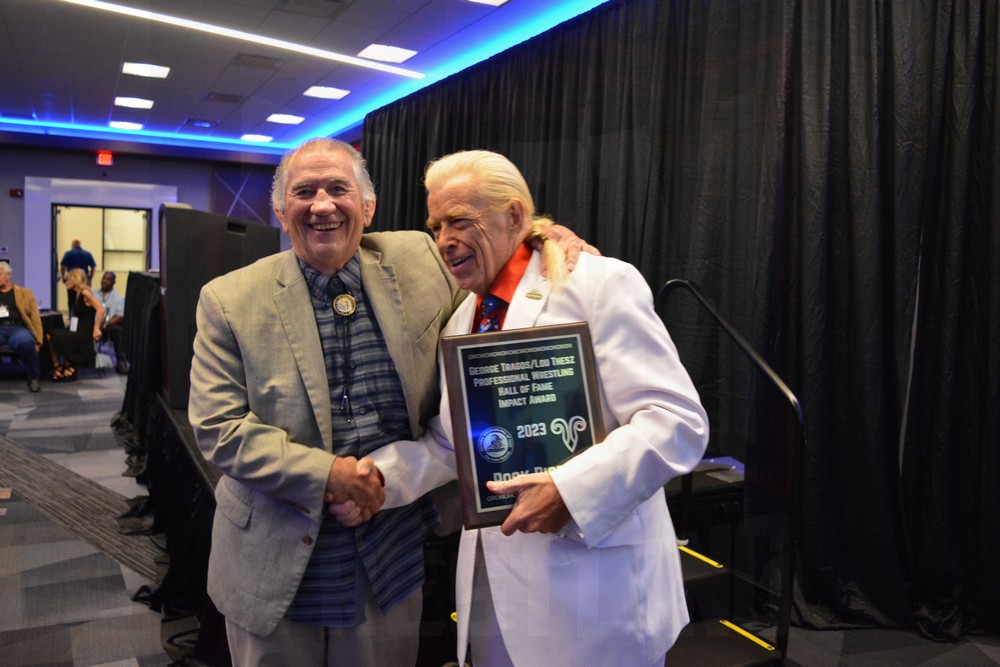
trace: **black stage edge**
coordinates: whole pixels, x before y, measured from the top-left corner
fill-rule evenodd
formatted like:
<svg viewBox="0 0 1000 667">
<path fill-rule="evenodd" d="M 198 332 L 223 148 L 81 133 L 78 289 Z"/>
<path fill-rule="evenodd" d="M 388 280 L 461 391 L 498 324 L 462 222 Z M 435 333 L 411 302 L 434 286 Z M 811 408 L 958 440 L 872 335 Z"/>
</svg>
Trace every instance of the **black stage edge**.
<svg viewBox="0 0 1000 667">
<path fill-rule="evenodd" d="M 165 552 L 163 575 L 154 587 L 142 587 L 133 598 L 163 615 L 163 649 L 176 663 L 227 667 L 231 665 L 223 618 L 215 608 L 206 592 L 207 567 L 215 505 L 213 472 L 199 455 L 185 412 L 170 408 L 164 395 L 161 371 L 161 294 L 159 274 L 154 272 L 132 272 L 129 277 L 124 328 L 126 356 L 131 361 L 122 410 L 111 423 L 127 454 L 128 472 L 148 488 L 148 498 L 132 512 L 149 523 L 150 539 Z"/>
</svg>

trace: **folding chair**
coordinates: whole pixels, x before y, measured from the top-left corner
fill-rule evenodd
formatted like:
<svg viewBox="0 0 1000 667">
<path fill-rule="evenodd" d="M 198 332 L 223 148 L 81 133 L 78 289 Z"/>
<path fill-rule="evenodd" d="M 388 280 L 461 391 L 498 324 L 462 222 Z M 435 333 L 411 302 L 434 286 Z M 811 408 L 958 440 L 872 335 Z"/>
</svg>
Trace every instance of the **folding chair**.
<svg viewBox="0 0 1000 667">
<path fill-rule="evenodd" d="M 99 377 L 103 378 L 107 369 L 113 369 L 113 363 L 109 354 L 104 351 L 103 346 L 106 344 L 100 341 L 95 341 L 94 345 L 95 353 L 95 368 L 97 369 Z"/>
</svg>

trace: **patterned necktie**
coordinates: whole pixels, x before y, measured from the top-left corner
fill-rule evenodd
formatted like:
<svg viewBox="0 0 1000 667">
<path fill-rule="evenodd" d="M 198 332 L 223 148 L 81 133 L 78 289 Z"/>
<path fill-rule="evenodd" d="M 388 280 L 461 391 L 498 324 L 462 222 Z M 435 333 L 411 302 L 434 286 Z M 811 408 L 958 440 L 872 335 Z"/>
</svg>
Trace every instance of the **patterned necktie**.
<svg viewBox="0 0 1000 667">
<path fill-rule="evenodd" d="M 483 299 L 481 307 L 482 316 L 477 327 L 477 333 L 496 331 L 500 329 L 499 314 L 499 307 L 504 301 L 494 295 L 490 294 Z"/>
</svg>

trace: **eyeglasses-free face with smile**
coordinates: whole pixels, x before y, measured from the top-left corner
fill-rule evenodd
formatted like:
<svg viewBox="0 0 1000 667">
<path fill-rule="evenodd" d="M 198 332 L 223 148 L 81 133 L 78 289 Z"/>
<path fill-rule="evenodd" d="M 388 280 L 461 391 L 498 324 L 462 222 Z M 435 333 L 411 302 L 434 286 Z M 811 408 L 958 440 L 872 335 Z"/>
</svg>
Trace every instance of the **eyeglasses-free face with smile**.
<svg viewBox="0 0 1000 667">
<path fill-rule="evenodd" d="M 326 275 L 340 271 L 357 249 L 364 229 L 370 225 L 375 209 L 375 200 L 365 202 L 355 176 L 352 158 L 344 151 L 335 149 L 307 148 L 292 156 L 287 167 L 284 211 L 274 210 L 284 231 L 289 235 L 293 250 L 298 257 Z"/>
</svg>

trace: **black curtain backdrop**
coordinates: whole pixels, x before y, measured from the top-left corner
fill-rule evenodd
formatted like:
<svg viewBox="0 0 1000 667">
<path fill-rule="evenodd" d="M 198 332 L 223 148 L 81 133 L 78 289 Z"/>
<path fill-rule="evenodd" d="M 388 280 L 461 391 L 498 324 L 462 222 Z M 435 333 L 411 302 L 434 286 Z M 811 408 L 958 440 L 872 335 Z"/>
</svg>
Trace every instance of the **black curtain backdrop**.
<svg viewBox="0 0 1000 667">
<path fill-rule="evenodd" d="M 941 640 L 1000 626 L 1000 340 L 1000 103 L 997 80 L 1000 16 L 996 0 L 864 2 L 622 0 L 614 2 L 368 116 L 361 141 L 380 195 L 374 229 L 422 228 L 426 213 L 421 177 L 426 161 L 457 149 L 486 148 L 504 153 L 521 167 L 542 210 L 603 249 L 638 266 L 655 291 L 670 277 L 696 281 L 795 391 L 805 410 L 808 440 L 798 471 L 802 484 L 796 612 L 798 622 L 811 627 L 908 626 Z M 667 322 L 714 418 L 712 447 L 746 459 L 748 480 L 785 488 L 795 430 L 786 428 L 787 411 L 727 342 L 688 306 L 679 302 Z"/>
</svg>

